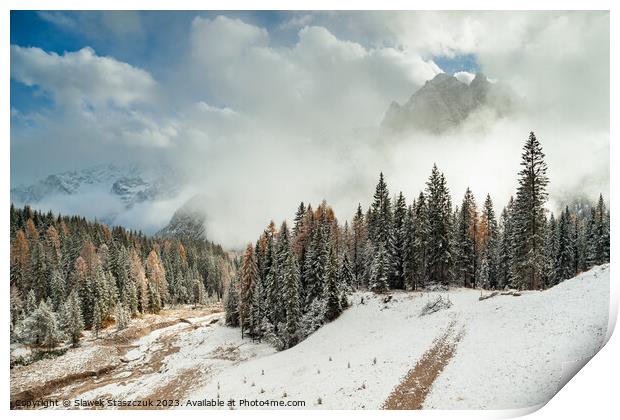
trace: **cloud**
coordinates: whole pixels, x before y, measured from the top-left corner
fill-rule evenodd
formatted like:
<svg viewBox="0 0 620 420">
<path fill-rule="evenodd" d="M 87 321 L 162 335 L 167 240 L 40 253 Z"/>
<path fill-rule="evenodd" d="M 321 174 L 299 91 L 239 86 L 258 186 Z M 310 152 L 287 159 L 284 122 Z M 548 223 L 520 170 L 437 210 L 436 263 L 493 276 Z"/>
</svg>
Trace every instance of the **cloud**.
<svg viewBox="0 0 620 420">
<path fill-rule="evenodd" d="M 454 77 L 455 77 L 460 81 L 469 85 L 474 78 L 476 74 L 464 71 L 460 71 L 456 73 L 454 73 Z"/>
<path fill-rule="evenodd" d="M 137 42 L 136 37 L 141 38 L 144 36 L 144 29 L 139 12 L 129 11 L 97 11 L 75 12 L 53 11 L 38 11 L 37 14 L 40 18 L 64 30 L 79 33 L 91 39 L 98 39 L 105 37 L 112 36 L 116 38 L 121 38 L 131 36 L 133 42 Z"/>
<path fill-rule="evenodd" d="M 110 104 L 123 108 L 127 108 L 136 103 L 150 101 L 155 94 L 156 84 L 148 72 L 108 57 L 99 57 L 91 48 L 84 48 L 75 52 L 66 52 L 62 55 L 47 52 L 35 47 L 27 48 L 11 45 L 11 77 L 28 86 L 36 86 L 50 94 L 58 104 L 73 107 L 103 107 Z"/>
<path fill-rule="evenodd" d="M 305 27 L 311 24 L 314 20 L 314 16 L 310 14 L 304 14 L 302 15 L 296 15 L 278 25 L 278 28 L 283 30 L 298 29 Z"/>
<path fill-rule="evenodd" d="M 298 42 L 288 47 L 275 47 L 270 45 L 270 38 L 267 30 L 219 15 L 216 19 L 195 18 L 192 24 L 191 41 L 191 62 L 187 65 L 193 70 L 196 89 L 209 94 L 212 102 L 231 105 L 235 109 L 246 111 L 263 120 L 281 126 L 289 125 L 295 132 L 324 130 L 327 125 L 332 129 L 378 123 L 391 99 L 403 98 L 441 70 L 431 61 L 426 61 L 416 54 L 410 54 L 391 48 L 366 48 L 354 42 L 340 40 L 323 27 L 309 26 L 298 31 Z"/>
</svg>

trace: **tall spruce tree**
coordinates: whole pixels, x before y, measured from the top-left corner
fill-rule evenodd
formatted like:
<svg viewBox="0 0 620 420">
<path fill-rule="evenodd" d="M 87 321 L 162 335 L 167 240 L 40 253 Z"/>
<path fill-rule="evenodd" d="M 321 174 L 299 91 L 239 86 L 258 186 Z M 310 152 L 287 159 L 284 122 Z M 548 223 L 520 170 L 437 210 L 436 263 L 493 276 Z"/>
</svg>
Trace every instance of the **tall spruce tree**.
<svg viewBox="0 0 620 420">
<path fill-rule="evenodd" d="M 258 269 L 252 244 L 248 244 L 245 251 L 242 262 L 239 301 L 239 306 L 238 310 L 239 316 L 239 321 L 243 338 L 244 332 L 250 328 L 252 305 L 252 294 L 255 284 L 258 280 Z"/>
<path fill-rule="evenodd" d="M 555 257 L 553 284 L 556 284 L 566 279 L 572 278 L 575 275 L 573 258 L 574 254 L 571 236 L 570 219 L 569 210 L 567 206 L 565 210 L 561 213 L 560 220 L 557 229 L 557 247 Z"/>
<path fill-rule="evenodd" d="M 499 260 L 498 288 L 512 287 L 513 285 L 512 267 L 513 253 L 513 244 L 514 230 L 513 215 L 514 201 L 513 197 L 510 197 L 508 204 L 502 211 L 500 219 L 500 248 L 498 260 Z"/>
<path fill-rule="evenodd" d="M 365 217 L 360 204 L 358 204 L 357 210 L 353 218 L 352 227 L 352 242 L 351 247 L 352 265 L 352 269 L 354 280 L 355 289 L 368 285 L 364 280 L 365 264 L 366 266 L 365 250 L 367 243 L 367 230 Z"/>
<path fill-rule="evenodd" d="M 448 188 L 443 174 L 439 172 L 438 167 L 434 165 L 426 185 L 427 209 L 428 232 L 427 241 L 427 272 L 428 280 L 433 283 L 440 284 L 447 287 L 451 279 L 450 276 L 452 268 L 453 260 L 450 237 L 452 228 L 452 210 L 451 201 Z"/>
<path fill-rule="evenodd" d="M 545 255 L 545 267 L 543 271 L 543 280 L 547 288 L 556 284 L 556 257 L 558 253 L 559 238 L 558 235 L 558 224 L 553 213 L 552 213 L 547 223 L 546 228 Z"/>
<path fill-rule="evenodd" d="M 260 339 L 263 335 L 262 326 L 262 321 L 265 316 L 266 308 L 265 290 L 264 289 L 262 276 L 259 274 L 256 278 L 252 288 L 252 295 L 250 315 L 249 326 L 250 332 L 252 336 Z M 258 258 L 259 253 L 255 251 L 255 254 Z"/>
<path fill-rule="evenodd" d="M 478 218 L 475 199 L 471 190 L 467 187 L 458 216 L 456 236 L 455 264 L 459 282 L 464 287 L 476 287 L 478 263 L 477 237 L 478 231 Z"/>
<path fill-rule="evenodd" d="M 233 327 L 239 326 L 238 299 L 238 285 L 237 276 L 233 276 L 229 284 L 225 293 L 225 321 L 226 325 Z"/>
<path fill-rule="evenodd" d="M 390 266 L 389 257 L 384 245 L 383 242 L 379 241 L 374 254 L 372 261 L 370 279 L 370 289 L 376 293 L 385 293 L 388 288 L 388 278 L 390 271 Z"/>
<path fill-rule="evenodd" d="M 481 285 L 486 288 L 493 289 L 498 288 L 499 278 L 500 235 L 498 225 L 492 200 L 489 194 L 487 194 L 480 219 L 480 244 L 481 265 L 486 264 L 487 268 L 486 281 Z"/>
<path fill-rule="evenodd" d="M 522 168 L 520 172 L 516 199 L 514 205 L 514 227 L 512 272 L 517 286 L 522 289 L 539 289 L 542 285 L 542 280 L 545 258 L 544 252 L 545 236 L 545 205 L 548 195 L 546 189 L 549 181 L 547 175 L 547 166 L 544 160 L 545 156 L 540 143 L 532 131 L 523 148 L 521 164 Z"/>
<path fill-rule="evenodd" d="M 370 209 L 370 216 L 368 220 L 368 234 L 375 247 L 380 241 L 387 250 L 391 245 L 392 223 L 392 207 L 388 188 L 382 172 L 380 176 L 373 198 L 373 202 Z"/>
<path fill-rule="evenodd" d="M 78 347 L 82 331 L 84 328 L 84 323 L 81 311 L 81 306 L 77 292 L 74 289 L 70 294 L 63 306 L 61 314 L 61 328 L 69 338 L 73 347 Z"/>
<path fill-rule="evenodd" d="M 282 332 L 282 340 L 286 349 L 296 345 L 300 338 L 299 330 L 301 317 L 300 286 L 299 270 L 295 259 L 292 253 L 288 252 L 285 256 L 287 258 L 283 261 L 284 265 L 282 271 L 283 275 L 281 280 L 282 286 L 282 293 L 284 313 L 284 328 Z"/>
<path fill-rule="evenodd" d="M 391 258 L 392 269 L 389 283 L 392 288 L 401 289 L 405 289 L 405 268 L 408 242 L 407 235 L 407 206 L 402 192 L 400 192 L 394 206 L 393 223 L 392 225 Z"/>
<path fill-rule="evenodd" d="M 333 320 L 339 316 L 342 311 L 338 272 L 338 267 L 336 254 L 332 248 L 329 257 L 329 263 L 324 293 L 326 302 L 326 306 L 325 317 L 327 321 Z"/>
<path fill-rule="evenodd" d="M 411 245 L 410 258 L 409 258 L 411 270 L 411 289 L 414 290 L 424 287 L 428 278 L 428 251 L 429 229 L 428 210 L 424 193 L 420 192 L 418 198 L 412 205 L 412 223 L 410 241 Z"/>
</svg>

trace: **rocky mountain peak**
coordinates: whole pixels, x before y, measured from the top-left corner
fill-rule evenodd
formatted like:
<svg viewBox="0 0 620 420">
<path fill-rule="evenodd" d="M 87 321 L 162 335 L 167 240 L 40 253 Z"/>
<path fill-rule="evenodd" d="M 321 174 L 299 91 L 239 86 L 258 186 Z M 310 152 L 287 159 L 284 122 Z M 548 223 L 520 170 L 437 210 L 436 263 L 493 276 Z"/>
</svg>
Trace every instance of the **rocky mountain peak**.
<svg viewBox="0 0 620 420">
<path fill-rule="evenodd" d="M 475 111 L 485 106 L 494 109 L 498 115 L 507 115 L 513 111 L 517 96 L 505 85 L 491 83 L 483 73 L 477 73 L 469 85 L 460 81 L 452 75 L 440 73 L 428 81 L 402 106 L 394 102 L 389 106 L 382 123 L 382 127 L 391 131 L 402 131 L 413 129 L 439 134 L 457 127 Z"/>
</svg>

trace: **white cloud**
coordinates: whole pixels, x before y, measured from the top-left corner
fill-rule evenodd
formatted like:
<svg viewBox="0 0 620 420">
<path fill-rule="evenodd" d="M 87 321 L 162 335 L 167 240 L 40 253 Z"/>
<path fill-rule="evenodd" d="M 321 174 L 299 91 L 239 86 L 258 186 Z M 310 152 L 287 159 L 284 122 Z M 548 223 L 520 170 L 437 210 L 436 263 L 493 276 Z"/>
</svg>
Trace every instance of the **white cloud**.
<svg viewBox="0 0 620 420">
<path fill-rule="evenodd" d="M 144 36 L 144 30 L 139 12 L 133 11 L 116 11 L 90 11 L 84 12 L 48 11 L 38 11 L 37 15 L 42 19 L 55 25 L 64 30 L 79 33 L 91 39 L 103 39 L 111 35 L 119 40 L 127 41 L 125 37 L 132 36 L 132 42 L 136 42 Z"/>
<path fill-rule="evenodd" d="M 474 79 L 475 75 L 474 73 L 463 71 L 458 72 L 454 73 L 454 77 L 455 77 L 460 81 L 469 85 L 472 81 Z"/>
<path fill-rule="evenodd" d="M 194 18 L 191 35 L 193 60 L 189 65 L 193 72 L 196 89 L 208 92 L 212 100 L 251 114 L 272 125 L 288 126 L 298 133 L 324 131 L 326 127 L 335 129 L 378 124 L 391 100 L 405 98 L 425 81 L 433 77 L 439 70 L 432 61 L 425 61 L 418 55 L 390 48 L 366 48 L 357 43 L 339 39 L 323 27 L 309 26 L 299 30 L 299 42 L 289 47 L 270 47 L 269 35 L 265 30 L 236 20 L 221 16 L 214 19 Z"/>
<path fill-rule="evenodd" d="M 152 101 L 157 85 L 148 72 L 112 58 L 97 56 L 91 48 L 84 48 L 75 52 L 66 52 L 62 55 L 46 52 L 38 48 L 25 48 L 15 45 L 11 45 L 11 77 L 29 86 L 36 86 L 50 94 L 58 104 L 77 108 L 90 107 L 104 107 L 110 104 L 120 107 L 126 108 L 136 103 Z"/>
<path fill-rule="evenodd" d="M 283 30 L 298 29 L 305 27 L 311 24 L 314 20 L 314 16 L 310 14 L 303 14 L 301 15 L 296 15 L 278 25 L 278 28 Z"/>
</svg>

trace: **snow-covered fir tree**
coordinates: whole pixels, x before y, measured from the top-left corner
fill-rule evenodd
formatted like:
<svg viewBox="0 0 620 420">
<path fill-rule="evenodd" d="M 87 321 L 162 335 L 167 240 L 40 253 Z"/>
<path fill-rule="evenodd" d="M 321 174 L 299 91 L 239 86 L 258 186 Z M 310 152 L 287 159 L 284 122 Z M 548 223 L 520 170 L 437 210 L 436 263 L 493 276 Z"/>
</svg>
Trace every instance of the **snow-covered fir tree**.
<svg viewBox="0 0 620 420">
<path fill-rule="evenodd" d="M 63 306 L 61 313 L 61 328 L 68 337 L 73 347 L 78 347 L 81 335 L 84 328 L 84 323 L 78 294 L 74 289 L 69 295 Z"/>
<path fill-rule="evenodd" d="M 542 280 L 545 258 L 544 252 L 545 236 L 545 205 L 548 195 L 546 189 L 549 182 L 547 175 L 547 167 L 541 144 L 532 131 L 523 148 L 521 164 L 522 168 L 519 174 L 517 194 L 514 204 L 513 213 L 514 230 L 513 235 L 513 254 L 511 271 L 514 278 L 515 285 L 522 289 L 538 289 L 543 286 Z"/>
<path fill-rule="evenodd" d="M 252 303 L 253 298 L 252 294 L 255 284 L 258 280 L 258 269 L 252 244 L 248 244 L 245 251 L 242 262 L 241 277 L 239 288 L 239 306 L 238 310 L 239 316 L 239 321 L 243 336 L 244 331 L 250 330 Z"/>
<path fill-rule="evenodd" d="M 479 248 L 480 252 L 481 266 L 486 265 L 487 269 L 486 278 L 481 283 L 482 287 L 490 289 L 495 289 L 498 287 L 499 279 L 500 240 L 500 234 L 498 225 L 492 200 L 489 194 L 487 194 L 480 219 L 479 230 L 480 245 Z"/>
<path fill-rule="evenodd" d="M 64 337 L 58 323 L 57 314 L 53 312 L 50 306 L 45 300 L 41 300 L 37 308 L 30 313 L 22 322 L 18 329 L 18 335 L 23 343 L 35 345 L 43 345 L 49 349 L 56 347 L 61 342 Z"/>
<path fill-rule="evenodd" d="M 365 254 L 365 250 L 367 243 L 367 230 L 365 218 L 362 209 L 361 204 L 358 204 L 358 207 L 352 221 L 352 232 L 351 255 L 352 271 L 354 279 L 354 284 L 356 288 L 367 286 L 367 280 L 364 275 L 366 263 Z"/>
<path fill-rule="evenodd" d="M 225 292 L 224 298 L 225 314 L 225 321 L 226 325 L 233 327 L 239 326 L 238 299 L 238 294 L 237 279 L 235 275 L 231 280 Z"/>
<path fill-rule="evenodd" d="M 388 276 L 391 268 L 385 245 L 380 241 L 376 247 L 375 254 L 372 261 L 370 281 L 370 288 L 373 292 L 380 293 L 386 292 L 388 288 Z"/>
<path fill-rule="evenodd" d="M 293 347 L 300 340 L 300 331 L 299 333 L 302 312 L 300 298 L 300 283 L 298 266 L 292 253 L 288 251 L 284 263 L 282 281 L 282 291 L 284 302 L 284 320 L 285 326 L 281 334 L 281 338 L 285 348 Z"/>
<path fill-rule="evenodd" d="M 440 172 L 435 164 L 426 185 L 428 231 L 427 250 L 426 248 L 427 259 L 427 278 L 429 282 L 439 284 L 447 287 L 451 279 L 450 275 L 452 270 L 453 258 L 450 238 L 452 227 L 452 208 L 449 192 L 444 175 Z"/>
<path fill-rule="evenodd" d="M 477 272 L 478 268 L 478 217 L 475 199 L 471 190 L 467 187 L 458 216 L 455 239 L 455 272 L 460 283 L 465 287 L 476 287 L 476 283 L 479 273 Z"/>
<path fill-rule="evenodd" d="M 380 173 L 379 180 L 373 198 L 373 202 L 370 209 L 369 216 L 367 220 L 369 239 L 377 245 L 380 241 L 387 248 L 391 247 L 392 237 L 392 206 L 387 185 L 384 179 L 383 173 Z"/>
<path fill-rule="evenodd" d="M 557 239 L 557 248 L 555 249 L 554 262 L 554 268 L 552 280 L 550 285 L 554 285 L 563 280 L 571 278 L 576 274 L 574 270 L 574 264 L 573 260 L 574 256 L 573 246 L 571 232 L 571 220 L 568 207 L 561 213 L 560 220 L 557 227 L 557 231 L 556 235 Z"/>
<path fill-rule="evenodd" d="M 401 191 L 395 202 L 394 207 L 391 239 L 391 260 L 392 268 L 389 279 L 390 287 L 398 289 L 405 289 L 405 270 L 408 242 L 407 231 L 407 208 L 405 199 Z"/>
<path fill-rule="evenodd" d="M 507 205 L 502 211 L 500 219 L 500 238 L 498 264 L 499 264 L 498 273 L 498 288 L 513 287 L 512 265 L 513 255 L 513 243 L 514 229 L 513 216 L 514 200 L 512 196 L 511 196 Z"/>
<path fill-rule="evenodd" d="M 324 293 L 326 304 L 325 302 L 326 308 L 325 317 L 327 321 L 331 321 L 338 317 L 342 311 L 340 291 L 339 284 L 337 260 L 333 249 L 330 253 L 329 264 Z"/>
<path fill-rule="evenodd" d="M 116 305 L 115 310 L 115 319 L 117 331 L 120 331 L 126 329 L 128 325 L 130 316 L 128 312 L 123 303 L 119 301 Z"/>
</svg>

